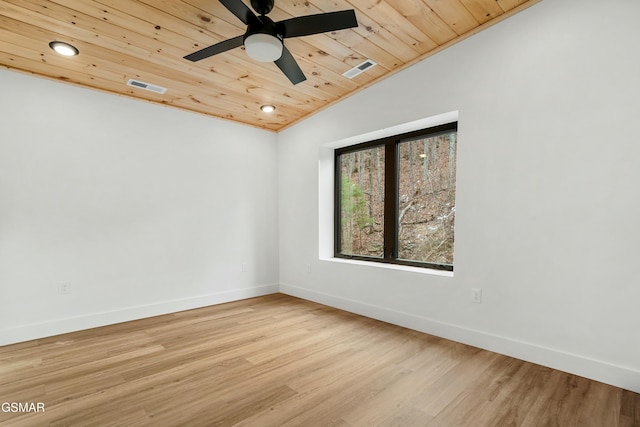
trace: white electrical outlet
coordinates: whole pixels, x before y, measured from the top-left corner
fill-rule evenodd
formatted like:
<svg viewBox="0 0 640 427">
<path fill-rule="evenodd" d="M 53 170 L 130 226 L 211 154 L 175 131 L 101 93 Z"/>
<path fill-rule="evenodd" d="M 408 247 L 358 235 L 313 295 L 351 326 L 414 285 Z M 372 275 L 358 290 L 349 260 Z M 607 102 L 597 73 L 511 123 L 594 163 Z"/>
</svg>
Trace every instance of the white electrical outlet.
<svg viewBox="0 0 640 427">
<path fill-rule="evenodd" d="M 61 294 L 69 294 L 71 291 L 71 285 L 69 281 L 62 281 L 58 283 L 58 293 Z"/>
<path fill-rule="evenodd" d="M 311 274 L 312 270 L 311 268 L 311 264 L 307 263 L 306 266 L 306 270 L 307 274 Z"/>
<path fill-rule="evenodd" d="M 244 273 L 248 272 L 248 266 L 246 262 L 243 262 L 241 266 L 242 272 Z"/>
<path fill-rule="evenodd" d="M 478 288 L 472 288 L 472 302 L 475 303 L 482 303 L 482 289 Z"/>
</svg>

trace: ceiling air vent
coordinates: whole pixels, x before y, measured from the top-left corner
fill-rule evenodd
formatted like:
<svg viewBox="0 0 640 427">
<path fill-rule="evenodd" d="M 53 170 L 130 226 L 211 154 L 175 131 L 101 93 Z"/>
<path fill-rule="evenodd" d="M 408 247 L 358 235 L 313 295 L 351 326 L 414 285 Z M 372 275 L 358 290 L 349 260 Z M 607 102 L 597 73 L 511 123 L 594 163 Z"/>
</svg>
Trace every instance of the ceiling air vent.
<svg viewBox="0 0 640 427">
<path fill-rule="evenodd" d="M 157 93 L 161 94 L 165 93 L 167 89 L 166 88 L 136 80 L 132 79 L 129 79 L 127 83 L 128 86 L 130 86 L 143 89 Z"/>
<path fill-rule="evenodd" d="M 344 76 L 350 79 L 351 79 L 360 74 L 366 70 L 376 65 L 377 65 L 377 63 L 369 59 L 365 60 L 365 61 L 349 70 L 342 74 Z"/>
</svg>

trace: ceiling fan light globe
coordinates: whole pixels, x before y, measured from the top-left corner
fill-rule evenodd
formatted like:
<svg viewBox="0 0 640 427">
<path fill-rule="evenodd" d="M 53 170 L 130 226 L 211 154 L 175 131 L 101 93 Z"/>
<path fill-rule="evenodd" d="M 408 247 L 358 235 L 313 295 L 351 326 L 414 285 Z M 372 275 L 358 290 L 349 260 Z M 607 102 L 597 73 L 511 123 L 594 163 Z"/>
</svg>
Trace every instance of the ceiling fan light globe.
<svg viewBox="0 0 640 427">
<path fill-rule="evenodd" d="M 244 46 L 247 54 L 253 59 L 260 62 L 272 62 L 277 60 L 282 56 L 283 45 L 282 41 L 276 37 L 269 34 L 259 33 L 255 33 L 245 38 L 244 42 Z"/>
</svg>

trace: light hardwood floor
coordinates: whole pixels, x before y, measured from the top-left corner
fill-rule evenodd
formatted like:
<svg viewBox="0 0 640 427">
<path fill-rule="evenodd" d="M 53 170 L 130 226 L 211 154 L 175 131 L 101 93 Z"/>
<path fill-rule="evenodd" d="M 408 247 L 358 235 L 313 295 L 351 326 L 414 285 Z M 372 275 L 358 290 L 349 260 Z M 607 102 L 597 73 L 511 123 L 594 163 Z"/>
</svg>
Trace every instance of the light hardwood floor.
<svg viewBox="0 0 640 427">
<path fill-rule="evenodd" d="M 46 412 L 19 414 L 0 412 L 0 426 L 279 426 L 595 426 L 599 427 L 640 426 L 640 395 L 590 380 L 288 296 L 278 294 L 0 347 L 0 401 L 5 402 L 44 402 Z"/>
</svg>

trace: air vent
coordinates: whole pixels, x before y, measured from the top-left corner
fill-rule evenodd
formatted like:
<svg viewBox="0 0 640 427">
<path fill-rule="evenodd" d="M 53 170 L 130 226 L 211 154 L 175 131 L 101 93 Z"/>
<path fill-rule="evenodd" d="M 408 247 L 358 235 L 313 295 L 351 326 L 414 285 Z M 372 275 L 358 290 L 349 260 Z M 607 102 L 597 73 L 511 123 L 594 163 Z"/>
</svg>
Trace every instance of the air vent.
<svg viewBox="0 0 640 427">
<path fill-rule="evenodd" d="M 129 79 L 127 83 L 128 86 L 130 86 L 143 89 L 157 93 L 161 94 L 165 93 L 167 89 L 166 88 L 136 80 L 132 79 Z"/>
<path fill-rule="evenodd" d="M 377 63 L 369 59 L 367 59 L 367 60 L 349 70 L 342 74 L 344 76 L 350 79 L 351 79 L 360 74 L 366 70 L 376 65 L 377 65 Z"/>
</svg>

